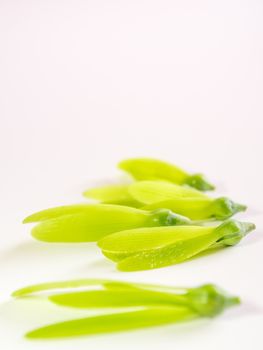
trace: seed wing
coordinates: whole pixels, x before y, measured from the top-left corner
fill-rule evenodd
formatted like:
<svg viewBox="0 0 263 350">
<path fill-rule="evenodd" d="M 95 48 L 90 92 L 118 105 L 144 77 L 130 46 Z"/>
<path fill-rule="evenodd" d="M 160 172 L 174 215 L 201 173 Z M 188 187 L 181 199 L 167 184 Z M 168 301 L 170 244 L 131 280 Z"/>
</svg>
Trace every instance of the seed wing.
<svg viewBox="0 0 263 350">
<path fill-rule="evenodd" d="M 172 307 L 174 308 L 153 308 L 136 311 L 110 314 L 102 315 L 57 323 L 39 328 L 26 334 L 27 338 L 35 339 L 68 337 L 106 333 L 136 329 L 154 326 L 189 320 L 196 318 L 197 314 L 187 308 L 179 307 L 181 308 Z"/>
<path fill-rule="evenodd" d="M 125 205 L 133 207 L 137 207 L 141 206 L 141 204 L 135 200 L 133 198 L 129 193 L 128 188 L 129 188 L 129 184 L 124 184 L 122 185 L 112 185 L 95 188 L 90 189 L 84 192 L 83 195 L 88 198 L 94 199 L 104 203 L 116 204 Z"/>
<path fill-rule="evenodd" d="M 19 289 L 12 293 L 13 298 L 14 297 L 21 297 L 26 296 L 40 292 L 64 289 L 68 289 L 82 287 L 98 285 L 98 286 L 102 286 L 108 283 L 114 283 L 114 281 L 109 280 L 95 279 L 79 279 L 77 280 L 57 281 L 38 284 L 32 285 Z M 118 283 L 118 284 L 121 282 L 115 282 Z"/>
<path fill-rule="evenodd" d="M 183 294 L 187 292 L 187 288 L 181 287 L 182 288 L 167 286 L 150 284 L 146 284 L 130 282 L 120 281 L 101 279 L 79 279 L 77 280 L 57 281 L 31 285 L 25 287 L 17 290 L 12 293 L 12 297 L 20 297 L 29 296 L 36 293 L 47 292 L 53 293 L 53 291 L 57 292 L 61 290 L 64 291 L 71 289 L 78 288 L 82 288 L 82 289 L 86 287 L 91 288 L 98 288 L 110 290 L 131 290 L 137 289 L 142 290 L 162 291 L 168 293 L 176 293 Z"/>
<path fill-rule="evenodd" d="M 207 196 L 200 192 L 191 188 L 170 183 L 162 181 L 139 181 L 141 182 L 136 182 L 130 185 L 129 191 L 133 198 L 142 203 L 147 204 L 180 198 L 208 198 Z"/>
<path fill-rule="evenodd" d="M 96 241 L 105 235 L 122 230 L 139 227 L 144 225 L 151 213 L 137 209 L 114 205 L 87 205 L 81 212 L 68 215 L 62 215 L 48 219 L 46 215 L 54 216 L 55 214 L 50 208 L 50 214 L 44 213 L 37 213 L 35 220 L 42 218 L 44 214 L 45 219 L 32 229 L 32 234 L 36 239 L 48 242 L 89 242 Z"/>
<path fill-rule="evenodd" d="M 63 206 L 51 208 L 37 212 L 27 217 L 23 220 L 23 223 L 31 223 L 48 220 L 63 216 L 70 215 L 85 213 L 89 212 L 92 205 L 86 204 L 75 204 L 77 205 L 73 205 Z"/>
<path fill-rule="evenodd" d="M 178 167 L 166 162 L 155 159 L 147 158 L 137 158 L 135 159 L 128 159 L 123 161 L 119 163 L 118 167 L 132 175 L 136 180 L 142 180 L 165 179 L 177 183 L 182 183 L 188 175 L 187 173 Z"/>
<path fill-rule="evenodd" d="M 79 308 L 107 308 L 124 307 L 147 306 L 181 305 L 186 306 L 187 304 L 187 298 L 183 295 L 179 295 L 175 293 L 168 293 L 163 291 L 149 290 L 133 286 L 123 286 L 123 288 L 120 287 L 101 290 L 92 290 L 59 294 L 52 295 L 48 298 L 56 304 L 64 306 Z"/>
<path fill-rule="evenodd" d="M 209 234 L 213 232 L 214 228 L 212 227 L 190 226 L 180 226 L 160 227 L 142 228 L 118 232 L 110 235 L 102 239 L 98 242 L 99 247 L 103 250 L 112 252 L 134 254 L 143 251 L 162 248 L 168 245 L 178 242 L 181 244 L 182 241 L 191 239 L 197 237 L 197 238 L 201 237 L 205 234 Z"/>
</svg>

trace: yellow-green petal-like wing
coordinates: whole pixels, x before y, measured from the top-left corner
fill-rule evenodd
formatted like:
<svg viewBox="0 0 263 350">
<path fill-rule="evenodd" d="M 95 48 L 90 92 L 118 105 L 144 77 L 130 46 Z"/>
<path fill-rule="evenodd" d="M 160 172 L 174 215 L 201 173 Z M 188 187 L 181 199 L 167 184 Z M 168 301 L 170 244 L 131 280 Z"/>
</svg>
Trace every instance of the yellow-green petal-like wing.
<svg viewBox="0 0 263 350">
<path fill-rule="evenodd" d="M 184 226 L 141 228 L 114 233 L 102 239 L 98 242 L 98 246 L 104 251 L 108 251 L 116 253 L 133 254 L 144 251 L 162 248 L 168 245 L 178 242 L 181 244 L 182 241 L 201 237 L 205 235 L 210 235 L 214 232 L 214 227 L 208 227 L 194 226 L 188 225 L 190 226 Z"/>
<path fill-rule="evenodd" d="M 101 187 L 93 188 L 86 190 L 83 194 L 85 197 L 93 199 L 98 200 L 103 203 L 114 204 L 125 205 L 133 207 L 139 207 L 142 205 L 138 201 L 134 200 L 132 196 L 129 194 L 128 187 L 129 189 L 129 184 L 119 184 L 115 185 L 110 185 Z"/>
<path fill-rule="evenodd" d="M 59 281 L 47 282 L 38 284 L 30 285 L 15 291 L 12 294 L 13 297 L 22 297 L 31 295 L 36 293 L 47 292 L 51 293 L 55 291 L 55 294 L 61 290 L 65 291 L 71 289 L 77 288 L 77 290 L 81 289 L 82 290 L 86 288 L 90 289 L 94 288 L 98 291 L 98 287 L 103 290 L 103 288 L 109 290 L 131 290 L 138 289 L 149 290 L 162 291 L 166 293 L 177 293 L 182 294 L 187 292 L 187 288 L 183 287 L 175 287 L 159 285 L 151 284 L 145 284 L 133 282 L 118 281 L 114 280 L 100 279 L 79 279 L 73 280 Z"/>
<path fill-rule="evenodd" d="M 162 179 L 166 180 L 180 184 L 183 183 L 188 176 L 188 173 L 176 166 L 167 162 L 162 161 L 157 159 L 147 158 L 136 158 L 132 159 L 122 160 L 118 165 L 119 168 L 129 173 L 134 178 L 137 180 L 158 180 Z"/>
<path fill-rule="evenodd" d="M 149 290 L 133 286 L 133 288 L 124 285 L 124 288 L 120 288 L 121 284 L 118 289 L 114 288 L 101 290 L 93 290 L 67 293 L 51 295 L 49 298 L 53 303 L 63 306 L 79 308 L 105 308 L 124 307 L 147 306 L 154 306 L 175 305 L 186 306 L 189 302 L 185 296 L 174 293 L 170 293 L 153 290 Z"/>
<path fill-rule="evenodd" d="M 179 263 L 190 258 L 211 247 L 220 239 L 224 238 L 231 223 L 227 224 L 223 224 L 217 227 L 183 226 L 167 227 L 144 228 L 116 233 L 104 238 L 98 244 L 104 255 L 108 257 L 112 260 L 118 262 L 118 269 L 125 271 L 131 271 L 151 269 Z"/>
<path fill-rule="evenodd" d="M 32 331 L 26 334 L 26 337 L 32 339 L 38 339 L 59 338 L 106 333 L 130 330 L 154 326 L 189 320 L 198 317 L 196 313 L 186 308 L 181 307 L 179 308 L 174 307 L 172 308 L 153 308 L 136 311 L 110 314 L 84 318 L 75 320 L 67 321 L 46 326 L 40 328 Z"/>
<path fill-rule="evenodd" d="M 193 174 L 191 175 L 177 166 L 160 160 L 149 158 L 136 158 L 134 159 L 128 159 L 123 161 L 119 163 L 119 168 L 129 173 L 134 179 L 139 180 L 163 180 L 180 185 L 185 184 L 197 189 L 203 191 L 213 190 L 215 187 L 210 183 L 206 179 L 202 174 Z"/>
<path fill-rule="evenodd" d="M 41 292 L 46 291 L 58 290 L 63 289 L 69 289 L 74 288 L 91 286 L 98 285 L 103 285 L 109 283 L 113 283 L 115 282 L 110 280 L 94 279 L 78 279 L 78 280 L 56 281 L 37 284 L 31 285 L 17 290 L 12 293 L 13 298 L 14 297 L 22 297 Z"/>
<path fill-rule="evenodd" d="M 203 193 L 189 187 L 181 186 L 162 181 L 141 181 L 131 184 L 129 187 L 129 191 L 132 196 L 136 200 L 145 204 L 149 204 L 169 200 L 173 200 L 179 198 L 194 198 L 207 199 L 208 197 Z"/>
<path fill-rule="evenodd" d="M 34 213 L 27 217 L 23 220 L 23 223 L 31 223 L 48 220 L 63 216 L 70 215 L 79 214 L 83 213 L 84 214 L 89 213 L 90 209 L 93 205 L 87 204 L 76 204 L 74 205 L 68 205 L 51 208 L 47 209 Z"/>
</svg>

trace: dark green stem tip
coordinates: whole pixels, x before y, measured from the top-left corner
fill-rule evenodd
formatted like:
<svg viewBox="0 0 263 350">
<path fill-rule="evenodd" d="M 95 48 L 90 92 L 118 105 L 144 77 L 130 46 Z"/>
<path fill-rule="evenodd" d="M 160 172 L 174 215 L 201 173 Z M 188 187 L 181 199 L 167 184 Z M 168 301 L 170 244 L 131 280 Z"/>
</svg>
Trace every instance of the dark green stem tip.
<svg viewBox="0 0 263 350">
<path fill-rule="evenodd" d="M 188 293 L 190 300 L 192 308 L 196 311 L 201 315 L 207 317 L 211 317 L 215 316 L 220 313 L 226 308 L 236 305 L 240 304 L 240 298 L 235 296 L 230 295 L 226 292 L 217 286 L 212 284 L 206 284 L 199 287 L 190 289 Z"/>
<path fill-rule="evenodd" d="M 218 230 L 222 232 L 222 236 L 218 241 L 218 243 L 225 245 L 231 246 L 235 245 L 240 242 L 241 239 L 256 228 L 256 226 L 254 223 L 246 222 L 240 222 L 236 220 L 231 219 L 224 222 L 219 226 L 218 226 L 216 230 Z"/>
<path fill-rule="evenodd" d="M 214 211 L 214 215 L 216 219 L 221 220 L 226 219 L 230 217 L 239 212 L 244 212 L 247 208 L 247 206 L 242 204 L 237 203 L 226 197 L 220 197 L 215 200 L 213 204 Z"/>
<path fill-rule="evenodd" d="M 203 174 L 194 174 L 192 175 L 187 177 L 185 184 L 186 184 L 198 190 L 203 191 L 210 191 L 215 189 L 215 186 L 208 182 L 205 178 Z"/>
<path fill-rule="evenodd" d="M 153 215 L 154 213 L 155 220 L 157 220 L 160 226 L 170 226 L 183 225 L 187 225 L 191 224 L 191 220 L 190 219 L 186 217 L 172 212 L 171 210 L 162 208 L 163 209 L 157 209 L 152 211 Z"/>
</svg>

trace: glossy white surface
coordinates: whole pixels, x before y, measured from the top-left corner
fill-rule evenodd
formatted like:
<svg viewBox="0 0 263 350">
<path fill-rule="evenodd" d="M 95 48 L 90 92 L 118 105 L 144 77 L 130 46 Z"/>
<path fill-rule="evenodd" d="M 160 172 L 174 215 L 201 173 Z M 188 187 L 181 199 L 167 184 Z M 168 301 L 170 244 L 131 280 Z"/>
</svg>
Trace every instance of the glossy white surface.
<svg viewBox="0 0 263 350">
<path fill-rule="evenodd" d="M 174 348 L 182 350 L 241 349 L 262 349 L 263 295 L 262 269 L 263 259 L 262 218 L 263 196 L 262 134 L 263 54 L 263 5 L 261 1 L 167 1 L 60 0 L 35 1 L 1 0 L 0 5 L 0 135 L 0 189 L 1 231 L 0 260 L 1 289 L 0 298 L 0 343 L 5 350 L 27 349 L 66 350 L 75 347 L 79 349 L 155 349 Z M 119 175 L 114 166 L 119 160 L 132 156 L 152 156 L 172 161 L 192 171 L 202 171 L 217 184 L 219 194 L 224 194 L 249 205 L 249 210 L 238 218 L 256 222 L 258 229 L 236 247 L 180 265 L 146 272 L 118 273 L 111 262 L 104 259 L 94 244 L 68 245 L 49 245 L 32 240 L 29 234 L 30 227 L 20 225 L 24 216 L 46 207 L 84 201 L 80 194 L 85 188 Z M 243 303 L 241 307 L 230 310 L 217 319 L 119 334 L 52 342 L 27 342 L 21 337 L 25 331 L 51 320 L 72 317 L 72 310 L 56 311 L 48 304 L 44 307 L 27 301 L 14 303 L 9 296 L 12 291 L 24 285 L 51 280 L 94 276 L 145 282 L 179 285 L 196 285 L 211 281 L 242 297 Z"/>
</svg>

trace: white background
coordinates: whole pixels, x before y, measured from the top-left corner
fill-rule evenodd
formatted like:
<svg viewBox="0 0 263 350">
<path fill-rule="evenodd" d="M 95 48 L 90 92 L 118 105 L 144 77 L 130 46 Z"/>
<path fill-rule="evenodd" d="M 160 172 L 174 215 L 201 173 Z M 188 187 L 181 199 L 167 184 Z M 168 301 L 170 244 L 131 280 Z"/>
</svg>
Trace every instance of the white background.
<svg viewBox="0 0 263 350">
<path fill-rule="evenodd" d="M 1 161 L 0 178 L 0 274 L 1 278 L 0 307 L 0 343 L 5 350 L 26 349 L 62 350 L 67 349 L 176 349 L 184 350 L 237 349 L 262 349 L 263 299 L 262 266 L 263 260 L 262 217 L 263 195 L 262 137 L 263 129 L 263 3 L 259 0 L 225 0 L 219 1 L 169 0 L 95 0 L 0 0 L 0 157 Z M 90 186 L 118 176 L 115 165 L 119 160 L 132 156 L 151 156 L 172 161 L 191 171 L 202 171 L 217 184 L 218 192 L 250 206 L 247 213 L 237 217 L 256 222 L 258 228 L 238 246 L 180 265 L 146 272 L 122 273 L 116 271 L 113 264 L 102 257 L 95 245 L 88 244 L 70 245 L 48 245 L 33 240 L 30 236 L 30 227 L 21 225 L 22 218 L 35 211 L 51 206 L 82 202 L 81 192 Z M 72 310 L 58 311 L 50 306 L 27 301 L 15 302 L 10 299 L 11 291 L 28 284 L 51 280 L 94 276 L 136 281 L 155 282 L 176 285 L 196 285 L 207 282 L 213 282 L 242 297 L 243 306 L 228 311 L 217 319 L 118 334 L 52 342 L 29 342 L 21 338 L 24 332 L 53 320 L 71 318 Z"/>
</svg>

